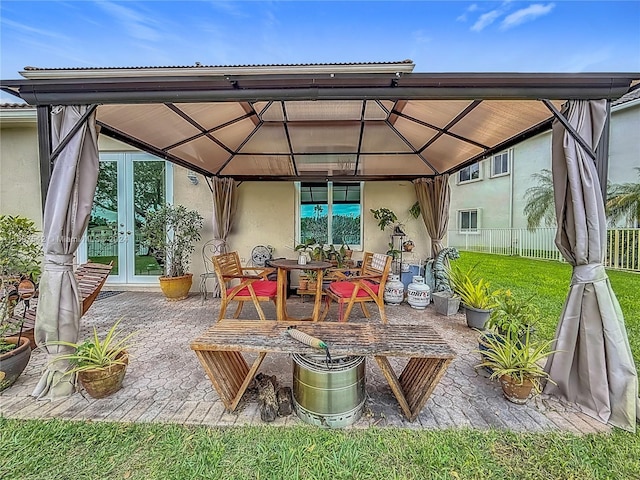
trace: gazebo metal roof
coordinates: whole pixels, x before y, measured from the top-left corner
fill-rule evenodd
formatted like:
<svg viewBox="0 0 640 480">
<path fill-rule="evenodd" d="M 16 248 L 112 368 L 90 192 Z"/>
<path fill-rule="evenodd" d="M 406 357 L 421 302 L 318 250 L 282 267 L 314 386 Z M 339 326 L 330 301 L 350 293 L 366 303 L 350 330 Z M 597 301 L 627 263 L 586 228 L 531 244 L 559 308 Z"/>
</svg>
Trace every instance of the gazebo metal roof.
<svg viewBox="0 0 640 480">
<path fill-rule="evenodd" d="M 233 177 L 238 180 L 373 180 L 412 179 L 452 172 L 550 128 L 553 115 L 569 99 L 617 99 L 632 89 L 640 78 L 638 73 L 535 74 L 531 73 L 413 73 L 413 63 L 405 61 L 384 63 L 208 67 L 199 65 L 190 67 L 43 69 L 29 67 L 22 72 L 24 80 L 2 80 L 1 88 L 38 107 L 77 104 L 97 104 L 97 121 L 102 133 L 207 176 Z"/>
</svg>

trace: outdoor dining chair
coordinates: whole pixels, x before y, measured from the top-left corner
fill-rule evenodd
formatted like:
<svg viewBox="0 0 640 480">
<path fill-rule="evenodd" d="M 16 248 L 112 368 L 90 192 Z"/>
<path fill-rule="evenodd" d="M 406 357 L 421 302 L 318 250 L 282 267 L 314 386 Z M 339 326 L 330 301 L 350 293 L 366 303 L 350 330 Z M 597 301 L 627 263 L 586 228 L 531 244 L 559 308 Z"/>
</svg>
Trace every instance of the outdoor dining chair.
<svg viewBox="0 0 640 480">
<path fill-rule="evenodd" d="M 237 251 L 211 257 L 221 290 L 221 304 L 218 320 L 223 319 L 229 302 L 238 301 L 238 306 L 233 318 L 238 318 L 246 301 L 253 302 L 261 320 L 266 320 L 263 310 L 260 306 L 260 302 L 273 301 L 275 306 L 277 291 L 277 281 L 267 280 L 267 275 L 273 272 L 273 268 L 255 267 L 242 267 Z"/>
<path fill-rule="evenodd" d="M 207 280 L 211 278 L 216 279 L 216 274 L 213 265 L 212 257 L 220 254 L 220 241 L 213 239 L 207 241 L 204 245 L 202 249 L 203 265 L 204 263 L 205 272 L 200 274 L 200 284 L 199 286 L 201 298 L 201 302 L 203 305 L 208 293 L 207 286 Z"/>
<path fill-rule="evenodd" d="M 366 302 L 372 302 L 377 305 L 382 323 L 387 323 L 383 299 L 384 289 L 391 265 L 392 257 L 384 254 L 365 252 L 361 267 L 357 269 L 335 270 L 332 275 L 338 279 L 330 283 L 328 287 L 324 289 L 326 305 L 320 320 L 324 321 L 329 311 L 332 301 L 336 301 L 339 306 L 339 322 L 347 322 L 354 304 L 359 304 L 366 318 L 370 318 L 370 314 L 366 306 Z"/>
</svg>

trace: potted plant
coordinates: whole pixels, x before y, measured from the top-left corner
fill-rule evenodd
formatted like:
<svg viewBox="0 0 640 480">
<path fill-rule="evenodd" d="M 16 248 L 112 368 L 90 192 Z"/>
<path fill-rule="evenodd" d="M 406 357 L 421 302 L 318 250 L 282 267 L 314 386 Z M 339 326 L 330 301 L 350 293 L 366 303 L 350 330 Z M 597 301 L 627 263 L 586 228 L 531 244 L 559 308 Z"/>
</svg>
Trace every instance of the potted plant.
<svg viewBox="0 0 640 480">
<path fill-rule="evenodd" d="M 165 297 L 170 300 L 181 300 L 187 297 L 192 284 L 192 274 L 188 272 L 191 256 L 195 248 L 195 242 L 199 241 L 201 237 L 200 233 L 203 223 L 203 218 L 196 210 L 189 210 L 181 205 L 171 205 L 167 204 L 147 214 L 146 221 L 141 228 L 142 238 L 157 257 L 158 261 L 164 266 L 164 275 L 159 277 L 160 285 Z"/>
<path fill-rule="evenodd" d="M 300 264 L 306 264 L 306 256 L 307 252 L 311 252 L 313 249 L 313 245 L 317 243 L 315 238 L 308 238 L 302 243 L 295 246 L 294 250 L 299 252 L 300 256 L 298 262 Z"/>
<path fill-rule="evenodd" d="M 450 268 L 450 280 L 454 293 L 460 297 L 461 302 L 465 308 L 465 313 L 467 324 L 470 328 L 484 329 L 492 310 L 496 304 L 495 296 L 500 292 L 490 290 L 490 283 L 479 276 L 473 267 L 464 272 L 457 266 Z"/>
<path fill-rule="evenodd" d="M 25 369 L 30 359 L 31 353 L 31 341 L 19 331 L 17 335 L 11 336 L 16 325 L 9 321 L 10 317 L 9 313 L 11 306 L 17 299 L 17 291 L 13 290 L 13 283 L 8 287 L 5 285 L 0 277 L 0 392 L 13 384 Z"/>
<path fill-rule="evenodd" d="M 495 305 L 491 312 L 487 325 L 488 328 L 493 330 L 502 335 L 513 334 L 516 338 L 523 339 L 526 332 L 533 333 L 534 325 L 540 317 L 540 313 L 538 307 L 532 302 L 533 296 L 523 299 L 516 297 L 509 289 L 499 293 L 495 297 Z"/>
<path fill-rule="evenodd" d="M 343 259 L 345 263 L 351 260 L 352 258 L 353 252 L 347 244 L 342 244 L 342 245 L 339 250 L 339 252 Z"/>
<path fill-rule="evenodd" d="M 118 328 L 122 318 L 111 327 L 103 339 L 99 337 L 95 326 L 93 332 L 93 337 L 80 343 L 74 343 L 61 341 L 49 342 L 49 345 L 59 345 L 73 348 L 72 352 L 58 356 L 52 361 L 68 361 L 71 367 L 64 375 L 75 375 L 90 396 L 94 398 L 103 398 L 115 392 L 121 388 L 128 364 L 129 350 L 132 346 L 130 341 L 135 332 L 126 335 Z"/>
<path fill-rule="evenodd" d="M 23 331 L 23 321 L 16 322 L 14 310 L 19 302 L 23 302 L 23 309 L 28 307 L 28 301 L 35 293 L 35 282 L 40 274 L 40 261 L 42 254 L 41 244 L 38 240 L 38 232 L 33 221 L 23 216 L 0 215 L 0 392 L 14 383 L 27 366 L 31 355 L 33 332 L 31 327 L 28 332 Z"/>
<path fill-rule="evenodd" d="M 420 215 L 420 208 L 417 202 L 409 208 L 409 215 L 404 222 L 398 222 L 398 216 L 391 210 L 384 207 L 377 209 L 370 209 L 370 211 L 378 223 L 380 230 L 384 231 L 388 226 L 393 225 L 393 234 L 404 235 L 403 227 L 410 218 L 418 218 Z"/>
<path fill-rule="evenodd" d="M 386 255 L 387 255 L 391 256 L 393 260 L 395 260 L 400 257 L 401 253 L 401 251 L 395 248 L 393 242 L 389 242 L 388 245 L 389 249 L 386 251 Z"/>
<path fill-rule="evenodd" d="M 373 215 L 376 220 L 378 220 L 378 224 L 379 228 L 383 231 L 390 225 L 394 224 L 398 219 L 396 215 L 392 210 L 383 207 L 378 209 L 370 209 L 370 211 Z"/>
<path fill-rule="evenodd" d="M 541 362 L 554 352 L 548 349 L 553 341 L 541 342 L 532 340 L 531 332 L 527 330 L 523 339 L 519 339 L 512 331 L 504 335 L 498 333 L 490 336 L 483 336 L 483 342 L 487 349 L 478 352 L 482 354 L 483 360 L 477 367 L 486 367 L 492 371 L 491 379 L 499 379 L 505 397 L 513 403 L 524 404 L 532 394 L 542 392 L 542 380 L 552 381 Z"/>
</svg>

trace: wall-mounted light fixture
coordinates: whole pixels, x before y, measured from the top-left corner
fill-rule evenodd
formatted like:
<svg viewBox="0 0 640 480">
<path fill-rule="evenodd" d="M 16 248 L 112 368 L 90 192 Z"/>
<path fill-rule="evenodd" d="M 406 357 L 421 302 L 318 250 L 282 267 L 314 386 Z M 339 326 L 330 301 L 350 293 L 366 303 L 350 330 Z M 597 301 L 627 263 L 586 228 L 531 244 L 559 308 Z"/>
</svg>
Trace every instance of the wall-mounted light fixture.
<svg viewBox="0 0 640 480">
<path fill-rule="evenodd" d="M 199 181 L 197 176 L 195 172 L 191 170 L 190 169 L 187 173 L 187 177 L 192 184 L 194 185 L 198 185 Z"/>
</svg>

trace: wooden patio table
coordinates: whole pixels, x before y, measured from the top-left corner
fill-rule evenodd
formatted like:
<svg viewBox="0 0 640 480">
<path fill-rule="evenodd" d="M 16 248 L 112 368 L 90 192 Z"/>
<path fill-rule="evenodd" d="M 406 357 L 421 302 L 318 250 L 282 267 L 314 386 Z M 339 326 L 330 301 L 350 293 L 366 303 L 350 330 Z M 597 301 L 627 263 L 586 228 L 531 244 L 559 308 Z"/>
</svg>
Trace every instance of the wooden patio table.
<svg viewBox="0 0 640 480">
<path fill-rule="evenodd" d="M 308 319 L 317 322 L 319 318 L 322 299 L 322 281 L 324 270 L 333 266 L 330 262 L 312 261 L 303 265 L 299 264 L 297 260 L 283 259 L 277 259 L 269 261 L 270 266 L 277 268 L 277 285 L 276 308 L 276 319 L 280 321 L 287 320 L 302 320 L 288 316 L 286 305 L 287 289 L 287 272 L 293 270 L 313 270 L 318 272 L 317 283 L 315 294 L 314 306 L 312 316 Z"/>
<path fill-rule="evenodd" d="M 343 355 L 374 356 L 401 407 L 403 413 L 410 422 L 415 420 L 455 355 L 453 351 L 434 329 L 427 325 L 411 325 L 321 322 L 291 322 L 235 320 L 224 319 L 213 326 L 199 337 L 192 341 L 191 346 L 228 411 L 235 410 L 249 384 L 256 374 L 267 353 L 303 354 L 318 353 L 318 351 L 290 337 L 285 330 L 292 326 L 327 343 L 332 356 Z M 410 359 L 398 377 L 387 357 L 404 357 Z M 250 367 L 241 352 L 255 352 L 259 355 Z"/>
</svg>

